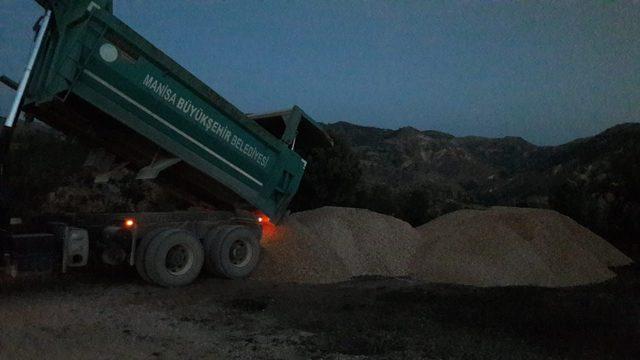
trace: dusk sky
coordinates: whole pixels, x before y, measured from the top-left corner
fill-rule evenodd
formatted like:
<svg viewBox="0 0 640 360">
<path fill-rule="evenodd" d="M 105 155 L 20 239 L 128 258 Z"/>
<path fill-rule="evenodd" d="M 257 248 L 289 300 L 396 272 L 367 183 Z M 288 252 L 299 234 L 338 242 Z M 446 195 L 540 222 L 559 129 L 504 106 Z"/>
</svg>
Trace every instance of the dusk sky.
<svg viewBox="0 0 640 360">
<path fill-rule="evenodd" d="M 299 105 L 320 122 L 348 121 L 358 124 L 394 129 L 405 126 L 448 132 L 458 136 L 475 135 L 492 137 L 519 136 L 539 145 L 557 144 L 592 135 L 618 123 L 640 121 L 640 1 L 452 1 L 237 1 L 115 0 L 115 14 L 244 112 L 263 112 Z M 32 24 L 43 11 L 34 1 L 0 0 L 0 72 L 19 80 L 32 45 Z M 13 92 L 0 89 L 0 114 L 7 115 Z"/>
</svg>

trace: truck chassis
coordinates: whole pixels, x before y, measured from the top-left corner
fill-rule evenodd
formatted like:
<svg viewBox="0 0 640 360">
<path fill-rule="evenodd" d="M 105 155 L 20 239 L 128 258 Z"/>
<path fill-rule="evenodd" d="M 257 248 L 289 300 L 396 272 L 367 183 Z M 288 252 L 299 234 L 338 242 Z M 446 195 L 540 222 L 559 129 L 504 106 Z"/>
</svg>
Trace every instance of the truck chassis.
<svg viewBox="0 0 640 360">
<path fill-rule="evenodd" d="M 6 233 L 0 241 L 1 258 L 0 265 L 6 274 L 14 276 L 23 271 L 44 271 L 57 269 L 66 273 L 69 268 L 100 264 L 110 266 L 133 265 L 144 280 L 163 286 L 181 286 L 192 282 L 204 268 L 209 274 L 230 278 L 246 277 L 257 265 L 260 255 L 261 226 L 254 214 L 248 212 L 210 211 L 180 211 L 176 212 L 150 212 L 95 214 L 76 214 L 69 216 L 63 221 L 43 221 L 36 232 L 20 232 L 26 228 L 14 220 L 13 231 Z"/>
</svg>

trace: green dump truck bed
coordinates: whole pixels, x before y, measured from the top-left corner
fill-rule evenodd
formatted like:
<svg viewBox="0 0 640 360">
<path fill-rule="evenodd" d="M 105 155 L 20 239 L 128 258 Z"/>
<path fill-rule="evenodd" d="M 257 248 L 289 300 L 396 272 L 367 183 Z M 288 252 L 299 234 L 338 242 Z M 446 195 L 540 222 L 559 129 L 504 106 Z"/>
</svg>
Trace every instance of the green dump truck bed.
<svg viewBox="0 0 640 360">
<path fill-rule="evenodd" d="M 297 121 L 284 121 L 283 137 L 247 116 L 113 15 L 111 0 L 40 0 L 40 4 L 52 12 L 51 23 L 34 67 L 23 110 L 56 128 L 75 135 L 96 147 L 102 147 L 116 154 L 132 168 L 166 167 L 161 176 L 199 200 L 224 203 L 228 205 L 249 204 L 277 221 L 285 212 L 292 197 L 297 191 L 306 163 L 292 148 L 296 144 L 297 125 L 303 124 L 317 138 L 325 142 L 326 136 L 305 113 L 296 108 L 289 114 L 297 117 Z"/>
</svg>

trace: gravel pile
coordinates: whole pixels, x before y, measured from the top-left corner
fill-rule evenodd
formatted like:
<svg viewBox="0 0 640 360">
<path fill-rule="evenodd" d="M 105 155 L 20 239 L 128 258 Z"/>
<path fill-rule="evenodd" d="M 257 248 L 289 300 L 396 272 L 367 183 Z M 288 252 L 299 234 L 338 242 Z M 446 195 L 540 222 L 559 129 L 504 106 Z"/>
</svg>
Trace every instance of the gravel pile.
<svg viewBox="0 0 640 360">
<path fill-rule="evenodd" d="M 567 217 L 551 210 L 495 207 L 488 210 L 462 210 L 438 218 L 418 228 L 423 238 L 412 261 L 411 268 L 415 276 L 426 281 L 482 286 L 534 285 L 551 287 L 580 285 L 604 281 L 616 276 L 607 267 L 631 264 L 631 260 L 604 240 Z"/>
<path fill-rule="evenodd" d="M 565 216 L 550 210 L 494 207 L 488 210 L 462 210 L 438 218 L 416 229 L 396 218 L 361 209 L 329 207 L 292 214 L 277 229 L 265 230 L 263 260 L 252 277 L 258 279 L 281 282 L 332 283 L 363 275 L 408 276 L 431 282 L 484 286 L 530 285 L 552 287 L 579 285 L 604 281 L 616 276 L 608 267 L 631 264 L 631 260 L 604 240 Z"/>
<path fill-rule="evenodd" d="M 406 275 L 410 259 L 419 239 L 419 233 L 407 223 L 396 218 L 361 209 L 330 207 L 316 209 L 292 214 L 274 231 L 267 230 L 262 244 L 264 248 L 262 262 L 254 274 L 253 278 L 276 281 L 295 282 L 326 283 L 346 280 L 354 276 L 367 275 L 378 275 L 395 276 Z"/>
</svg>

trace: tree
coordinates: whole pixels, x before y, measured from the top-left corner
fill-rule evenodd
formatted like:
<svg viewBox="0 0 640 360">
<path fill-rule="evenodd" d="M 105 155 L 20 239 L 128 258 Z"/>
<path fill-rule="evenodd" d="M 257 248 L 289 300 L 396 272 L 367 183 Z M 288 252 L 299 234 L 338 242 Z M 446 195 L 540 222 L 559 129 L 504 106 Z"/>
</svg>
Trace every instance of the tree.
<svg viewBox="0 0 640 360">
<path fill-rule="evenodd" d="M 294 198 L 291 207 L 294 211 L 298 211 L 331 205 L 336 206 L 354 206 L 356 201 L 356 192 L 362 176 L 362 171 L 358 157 L 344 139 L 334 133 L 330 133 L 335 143 L 332 147 L 310 149 L 301 155 L 307 160 L 308 164 L 298 192 Z"/>
<path fill-rule="evenodd" d="M 367 186 L 361 189 L 357 192 L 356 203 L 356 207 L 368 209 L 383 214 L 395 216 L 398 210 L 394 192 L 391 189 L 388 185 L 378 184 L 372 184 L 374 185 Z"/>
</svg>

